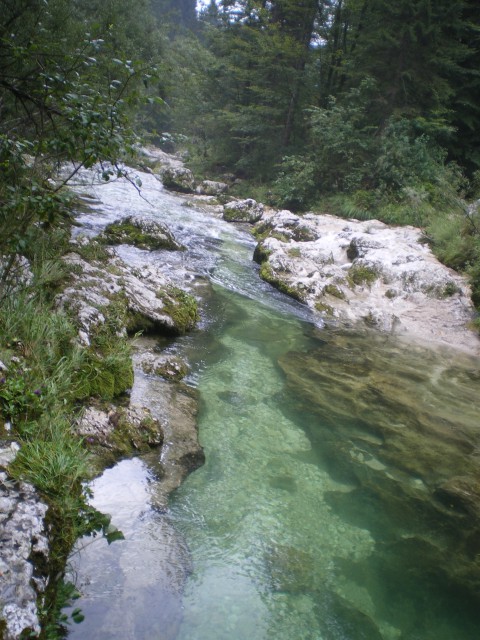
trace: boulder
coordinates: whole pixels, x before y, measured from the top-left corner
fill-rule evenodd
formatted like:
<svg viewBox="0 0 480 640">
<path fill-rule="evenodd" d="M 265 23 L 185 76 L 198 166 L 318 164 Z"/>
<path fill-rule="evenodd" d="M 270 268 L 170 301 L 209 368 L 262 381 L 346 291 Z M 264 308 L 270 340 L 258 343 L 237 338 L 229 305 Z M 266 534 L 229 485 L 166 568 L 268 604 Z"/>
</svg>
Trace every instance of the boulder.
<svg viewBox="0 0 480 640">
<path fill-rule="evenodd" d="M 135 404 L 130 404 L 127 408 L 111 406 L 107 409 L 102 409 L 92 406 L 86 408 L 74 427 L 76 433 L 83 438 L 93 457 L 93 466 L 99 470 L 103 469 L 106 464 L 112 464 L 121 456 L 127 456 L 133 453 L 143 453 L 154 447 L 162 445 L 164 437 L 162 427 L 158 419 L 153 418 L 149 409 Z"/>
<path fill-rule="evenodd" d="M 198 318 L 196 301 L 190 294 L 174 286 L 170 282 L 155 265 L 144 265 L 135 268 L 128 266 L 114 254 L 109 257 L 106 264 L 98 261 L 88 262 L 76 253 L 71 253 L 63 258 L 70 269 L 70 282 L 56 298 L 57 306 L 71 312 L 78 325 L 80 342 L 87 346 L 91 344 L 91 334 L 106 322 L 114 322 L 119 336 L 140 331 L 176 335 L 183 334 L 194 327 Z"/>
<path fill-rule="evenodd" d="M 120 220 L 106 226 L 104 231 L 99 238 L 109 244 L 130 244 L 142 249 L 151 251 L 160 249 L 175 250 L 180 250 L 185 249 L 175 239 L 173 235 L 165 225 L 147 217 L 135 216 L 126 216 Z"/>
<path fill-rule="evenodd" d="M 261 219 L 264 212 L 264 206 L 262 203 L 258 203 L 253 199 L 246 199 L 244 200 L 232 201 L 224 205 L 223 210 L 223 218 L 228 221 L 233 222 L 244 222 L 253 223 L 257 222 Z"/>
<path fill-rule="evenodd" d="M 183 193 L 193 193 L 195 190 L 195 180 L 191 171 L 185 167 L 179 166 L 171 166 L 164 168 L 161 172 L 161 178 L 164 185 L 167 189 Z"/>
<path fill-rule="evenodd" d="M 218 196 L 224 193 L 228 190 L 228 186 L 226 183 L 207 180 L 203 180 L 196 188 L 196 193 L 200 195 Z"/>
</svg>

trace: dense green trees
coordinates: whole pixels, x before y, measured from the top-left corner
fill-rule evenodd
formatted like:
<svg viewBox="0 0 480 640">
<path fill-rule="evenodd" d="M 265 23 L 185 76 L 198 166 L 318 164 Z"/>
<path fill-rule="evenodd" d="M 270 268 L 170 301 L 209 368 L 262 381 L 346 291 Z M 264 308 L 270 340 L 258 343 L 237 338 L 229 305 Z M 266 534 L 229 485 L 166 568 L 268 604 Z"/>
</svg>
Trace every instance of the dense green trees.
<svg viewBox="0 0 480 640">
<path fill-rule="evenodd" d="M 189 99 L 178 85 L 172 92 L 171 127 L 190 136 L 194 147 L 201 149 L 203 165 L 214 171 L 235 171 L 238 175 L 268 182 L 299 171 L 299 188 L 303 188 L 307 164 L 312 183 L 305 205 L 320 194 L 378 187 L 400 190 L 410 184 L 412 175 L 403 181 L 382 176 L 380 167 L 395 163 L 394 154 L 404 154 L 400 164 L 405 170 L 420 146 L 431 151 L 432 166 L 452 159 L 461 162 L 471 177 L 479 162 L 475 137 L 479 127 L 478 93 L 479 19 L 471 0 L 403 0 L 393 3 L 382 0 L 277 0 L 244 0 L 236 2 L 224 1 L 211 4 L 200 14 L 202 53 L 183 72 L 194 77 L 200 109 L 184 109 Z M 330 128 L 336 120 L 340 128 L 333 152 L 329 153 L 330 133 L 321 132 L 321 123 L 327 116 Z M 362 97 L 362 119 L 358 123 L 358 109 L 353 115 L 351 102 L 358 103 L 358 91 Z M 348 174 L 346 180 L 332 178 L 336 174 Z M 340 139 L 344 139 L 344 150 L 339 149 Z M 406 140 L 413 148 L 406 152 Z M 182 122 L 175 114 L 182 113 Z"/>
<path fill-rule="evenodd" d="M 139 93 L 152 75 L 151 59 L 158 54 L 158 43 L 148 29 L 141 26 L 148 10 L 148 1 L 138 3 L 136 21 L 126 19 L 128 2 L 78 3 L 73 0 L 5 0 L 0 28 L 0 162 L 2 170 L 0 180 L 0 252 L 4 257 L 0 271 L 0 283 L 6 287 L 15 254 L 25 252 L 29 243 L 35 242 L 44 229 L 60 221 L 66 213 L 62 183 L 58 183 L 58 168 L 67 160 L 74 162 L 72 173 L 82 166 L 91 166 L 97 162 L 105 162 L 105 178 L 134 141 L 131 113 L 138 103 Z"/>
</svg>

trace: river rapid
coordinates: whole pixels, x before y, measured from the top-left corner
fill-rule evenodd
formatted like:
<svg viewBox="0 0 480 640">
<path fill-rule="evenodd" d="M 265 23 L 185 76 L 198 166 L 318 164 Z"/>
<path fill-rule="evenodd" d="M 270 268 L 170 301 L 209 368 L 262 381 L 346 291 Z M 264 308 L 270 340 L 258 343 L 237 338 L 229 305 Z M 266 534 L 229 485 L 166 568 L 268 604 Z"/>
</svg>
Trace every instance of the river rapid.
<svg viewBox="0 0 480 640">
<path fill-rule="evenodd" d="M 478 542 L 470 513 L 446 500 L 445 482 L 463 473 L 474 474 L 468 445 L 477 438 L 479 363 L 465 355 L 398 344 L 392 337 L 327 328 L 304 307 L 262 282 L 252 258 L 255 243 L 245 227 L 228 224 L 217 216 L 167 192 L 153 175 L 141 173 L 142 194 L 123 181 L 77 187 L 91 198 L 88 211 L 78 216 L 82 233 L 96 235 L 107 223 L 129 214 L 145 215 L 166 223 L 187 252 L 147 252 L 121 245 L 117 252 L 128 264 L 159 263 L 170 277 L 200 297 L 201 321 L 198 330 L 174 341 L 147 339 L 166 351 L 186 359 L 192 368 L 185 382 L 200 393 L 199 435 L 207 463 L 191 474 L 166 502 L 162 496 L 162 456 L 157 452 L 120 462 L 92 483 L 94 506 L 110 515 L 127 539 L 108 546 L 104 540 L 81 540 L 71 559 L 71 573 L 82 595 L 75 603 L 86 617 L 81 624 L 71 626 L 68 638 L 99 640 L 474 640 L 480 627 L 476 565 Z M 154 416 L 161 391 L 157 379 L 138 370 L 131 400 L 150 407 Z"/>
</svg>

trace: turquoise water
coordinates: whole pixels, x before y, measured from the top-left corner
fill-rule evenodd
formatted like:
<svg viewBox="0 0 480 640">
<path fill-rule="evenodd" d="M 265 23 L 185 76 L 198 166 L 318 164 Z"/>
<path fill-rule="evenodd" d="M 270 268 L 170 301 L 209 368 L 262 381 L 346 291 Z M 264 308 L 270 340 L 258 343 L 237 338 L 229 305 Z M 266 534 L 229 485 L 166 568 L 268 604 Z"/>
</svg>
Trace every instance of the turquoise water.
<svg viewBox="0 0 480 640">
<path fill-rule="evenodd" d="M 219 291 L 220 305 L 225 315 L 219 326 L 214 356 L 203 362 L 204 369 L 198 380 L 202 401 L 200 424 L 201 442 L 205 449 L 207 461 L 204 467 L 190 476 L 171 501 L 171 519 L 187 539 L 195 568 L 187 583 L 183 600 L 184 614 L 178 638 L 182 640 L 225 638 L 246 639 L 256 638 L 299 639 L 322 638 L 321 617 L 328 613 L 328 606 L 318 598 L 327 596 L 335 577 L 335 558 L 362 558 L 373 552 L 374 542 L 367 530 L 349 525 L 334 514 L 324 499 L 325 491 L 348 491 L 351 487 L 335 482 L 319 463 L 318 455 L 301 426 L 282 412 L 284 381 L 276 362 L 278 357 L 290 349 L 307 349 L 310 341 L 301 322 L 280 316 L 252 302 Z"/>
<path fill-rule="evenodd" d="M 93 484 L 96 507 L 113 515 L 113 522 L 125 532 L 126 540 L 109 546 L 100 539 L 72 556 L 72 572 L 83 595 L 78 602 L 87 619 L 72 629 L 69 638 L 98 640 L 475 640 L 479 636 L 480 616 L 478 612 L 480 541 L 476 509 L 467 500 L 454 505 L 450 486 L 463 477 L 477 478 L 479 363 L 396 343 L 384 337 L 322 329 L 311 324 L 308 312 L 260 282 L 251 258 L 253 243 L 245 233 L 214 219 L 190 220 L 199 213 L 176 205 L 169 195 L 166 211 L 197 255 L 197 271 L 213 282 L 211 295 L 202 302 L 202 329 L 167 347 L 190 361 L 193 369 L 186 383 L 198 389 L 200 397 L 199 430 L 207 461 L 171 496 L 167 510 L 157 508 L 163 468 L 157 454 L 118 463 Z M 153 401 L 158 390 L 153 378 L 144 402 Z M 207 244 L 189 231 L 203 226 Z M 140 254 L 125 248 L 123 256 L 138 261 Z"/>
<path fill-rule="evenodd" d="M 333 388 L 326 393 L 325 419 L 300 399 L 299 387 L 311 383 L 300 373 L 294 390 L 288 386 L 278 361 L 313 353 L 322 370 L 334 371 L 342 348 L 329 349 L 327 334 L 225 291 L 218 290 L 218 324 L 211 329 L 215 346 L 203 360 L 196 382 L 201 392 L 200 435 L 207 457 L 205 466 L 191 475 L 171 499 L 169 520 L 184 537 L 191 554 L 193 570 L 186 583 L 182 602 L 183 614 L 177 640 L 236 639 L 317 640 L 476 639 L 480 616 L 472 594 L 452 583 L 439 563 L 449 545 L 438 532 L 435 513 L 430 513 L 430 497 L 403 491 L 399 502 L 399 486 L 412 485 L 419 494 L 429 494 L 422 480 L 371 456 L 358 466 L 373 472 L 370 478 L 342 469 L 342 451 L 355 445 L 350 431 L 332 429 L 330 420 L 341 421 L 334 412 L 337 401 Z M 437 373 L 443 359 L 434 356 L 432 364 L 412 349 L 410 370 L 398 373 L 398 394 L 406 386 L 405 376 L 419 389 L 416 358 Z M 361 351 L 373 357 L 378 346 L 373 338 L 359 337 Z M 426 521 L 413 512 L 421 503 L 425 498 Z M 382 409 L 381 404 L 367 408 L 375 425 L 375 412 Z M 382 438 L 371 433 L 364 437 L 376 446 Z M 421 396 L 426 396 L 430 376 L 426 374 Z M 395 350 L 389 347 L 384 355 L 395 362 Z M 383 488 L 380 496 L 370 485 L 375 481 Z M 395 491 L 389 484 L 389 477 L 400 480 Z M 368 430 L 359 420 L 353 431 Z M 437 555 L 430 550 L 443 548 Z"/>
</svg>

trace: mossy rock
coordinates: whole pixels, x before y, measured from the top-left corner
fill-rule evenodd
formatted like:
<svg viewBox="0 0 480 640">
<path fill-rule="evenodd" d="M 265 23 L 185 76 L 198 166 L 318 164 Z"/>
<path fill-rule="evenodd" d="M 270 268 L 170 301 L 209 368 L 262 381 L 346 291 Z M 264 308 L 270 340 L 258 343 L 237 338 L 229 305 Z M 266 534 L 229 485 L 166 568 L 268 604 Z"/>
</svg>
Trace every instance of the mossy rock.
<svg viewBox="0 0 480 640">
<path fill-rule="evenodd" d="M 289 285 L 274 274 L 273 270 L 270 264 L 265 262 L 261 265 L 259 273 L 261 278 L 276 288 L 283 293 L 299 301 L 300 302 L 304 302 L 304 299 L 300 291 L 299 291 L 294 287 Z"/>
<path fill-rule="evenodd" d="M 199 318 L 198 307 L 196 300 L 192 295 L 177 287 L 170 285 L 167 289 L 158 291 L 157 295 L 162 301 L 164 306 L 163 311 L 170 316 L 174 323 L 173 332 L 177 334 L 182 335 L 194 328 Z"/>
<path fill-rule="evenodd" d="M 271 255 L 271 251 L 265 248 L 263 244 L 260 241 L 256 246 L 253 255 L 253 259 L 257 264 L 261 264 L 267 261 L 270 255 Z"/>
<path fill-rule="evenodd" d="M 184 378 L 189 372 L 189 367 L 184 361 L 176 357 L 158 358 L 152 357 L 154 358 L 147 358 L 141 363 L 141 367 L 144 372 L 148 374 L 153 374 L 161 377 L 167 380 L 178 382 Z"/>
<path fill-rule="evenodd" d="M 345 294 L 337 285 L 333 284 L 329 284 L 324 287 L 323 292 L 326 295 L 330 295 L 334 297 L 343 300 L 347 299 Z"/>
<path fill-rule="evenodd" d="M 151 416 L 148 409 L 137 407 L 121 408 L 112 406 L 109 411 L 92 409 L 99 421 L 98 428 L 89 428 L 83 436 L 90 454 L 91 472 L 95 474 L 101 471 L 107 466 L 114 464 L 120 458 L 145 453 L 151 449 L 162 445 L 164 438 L 163 430 L 159 421 Z"/>
<path fill-rule="evenodd" d="M 183 193 L 193 193 L 195 189 L 195 179 L 192 173 L 189 169 L 182 167 L 167 167 L 162 172 L 161 176 L 164 187 L 171 190 Z"/>
<path fill-rule="evenodd" d="M 378 278 L 379 274 L 377 270 L 371 267 L 365 265 L 359 264 L 355 264 L 349 269 L 348 274 L 348 280 L 352 288 L 357 285 L 366 285 L 370 287 Z"/>
<path fill-rule="evenodd" d="M 318 300 L 315 304 L 314 308 L 317 311 L 328 316 L 333 316 L 334 314 L 334 310 L 332 306 L 326 303 L 322 300 Z"/>
<path fill-rule="evenodd" d="M 173 250 L 181 250 L 183 248 L 175 239 L 169 230 L 163 225 L 153 220 L 136 216 L 129 216 L 117 222 L 107 225 L 102 235 L 103 241 L 110 244 L 129 244 L 149 251 L 162 249 Z"/>
</svg>

